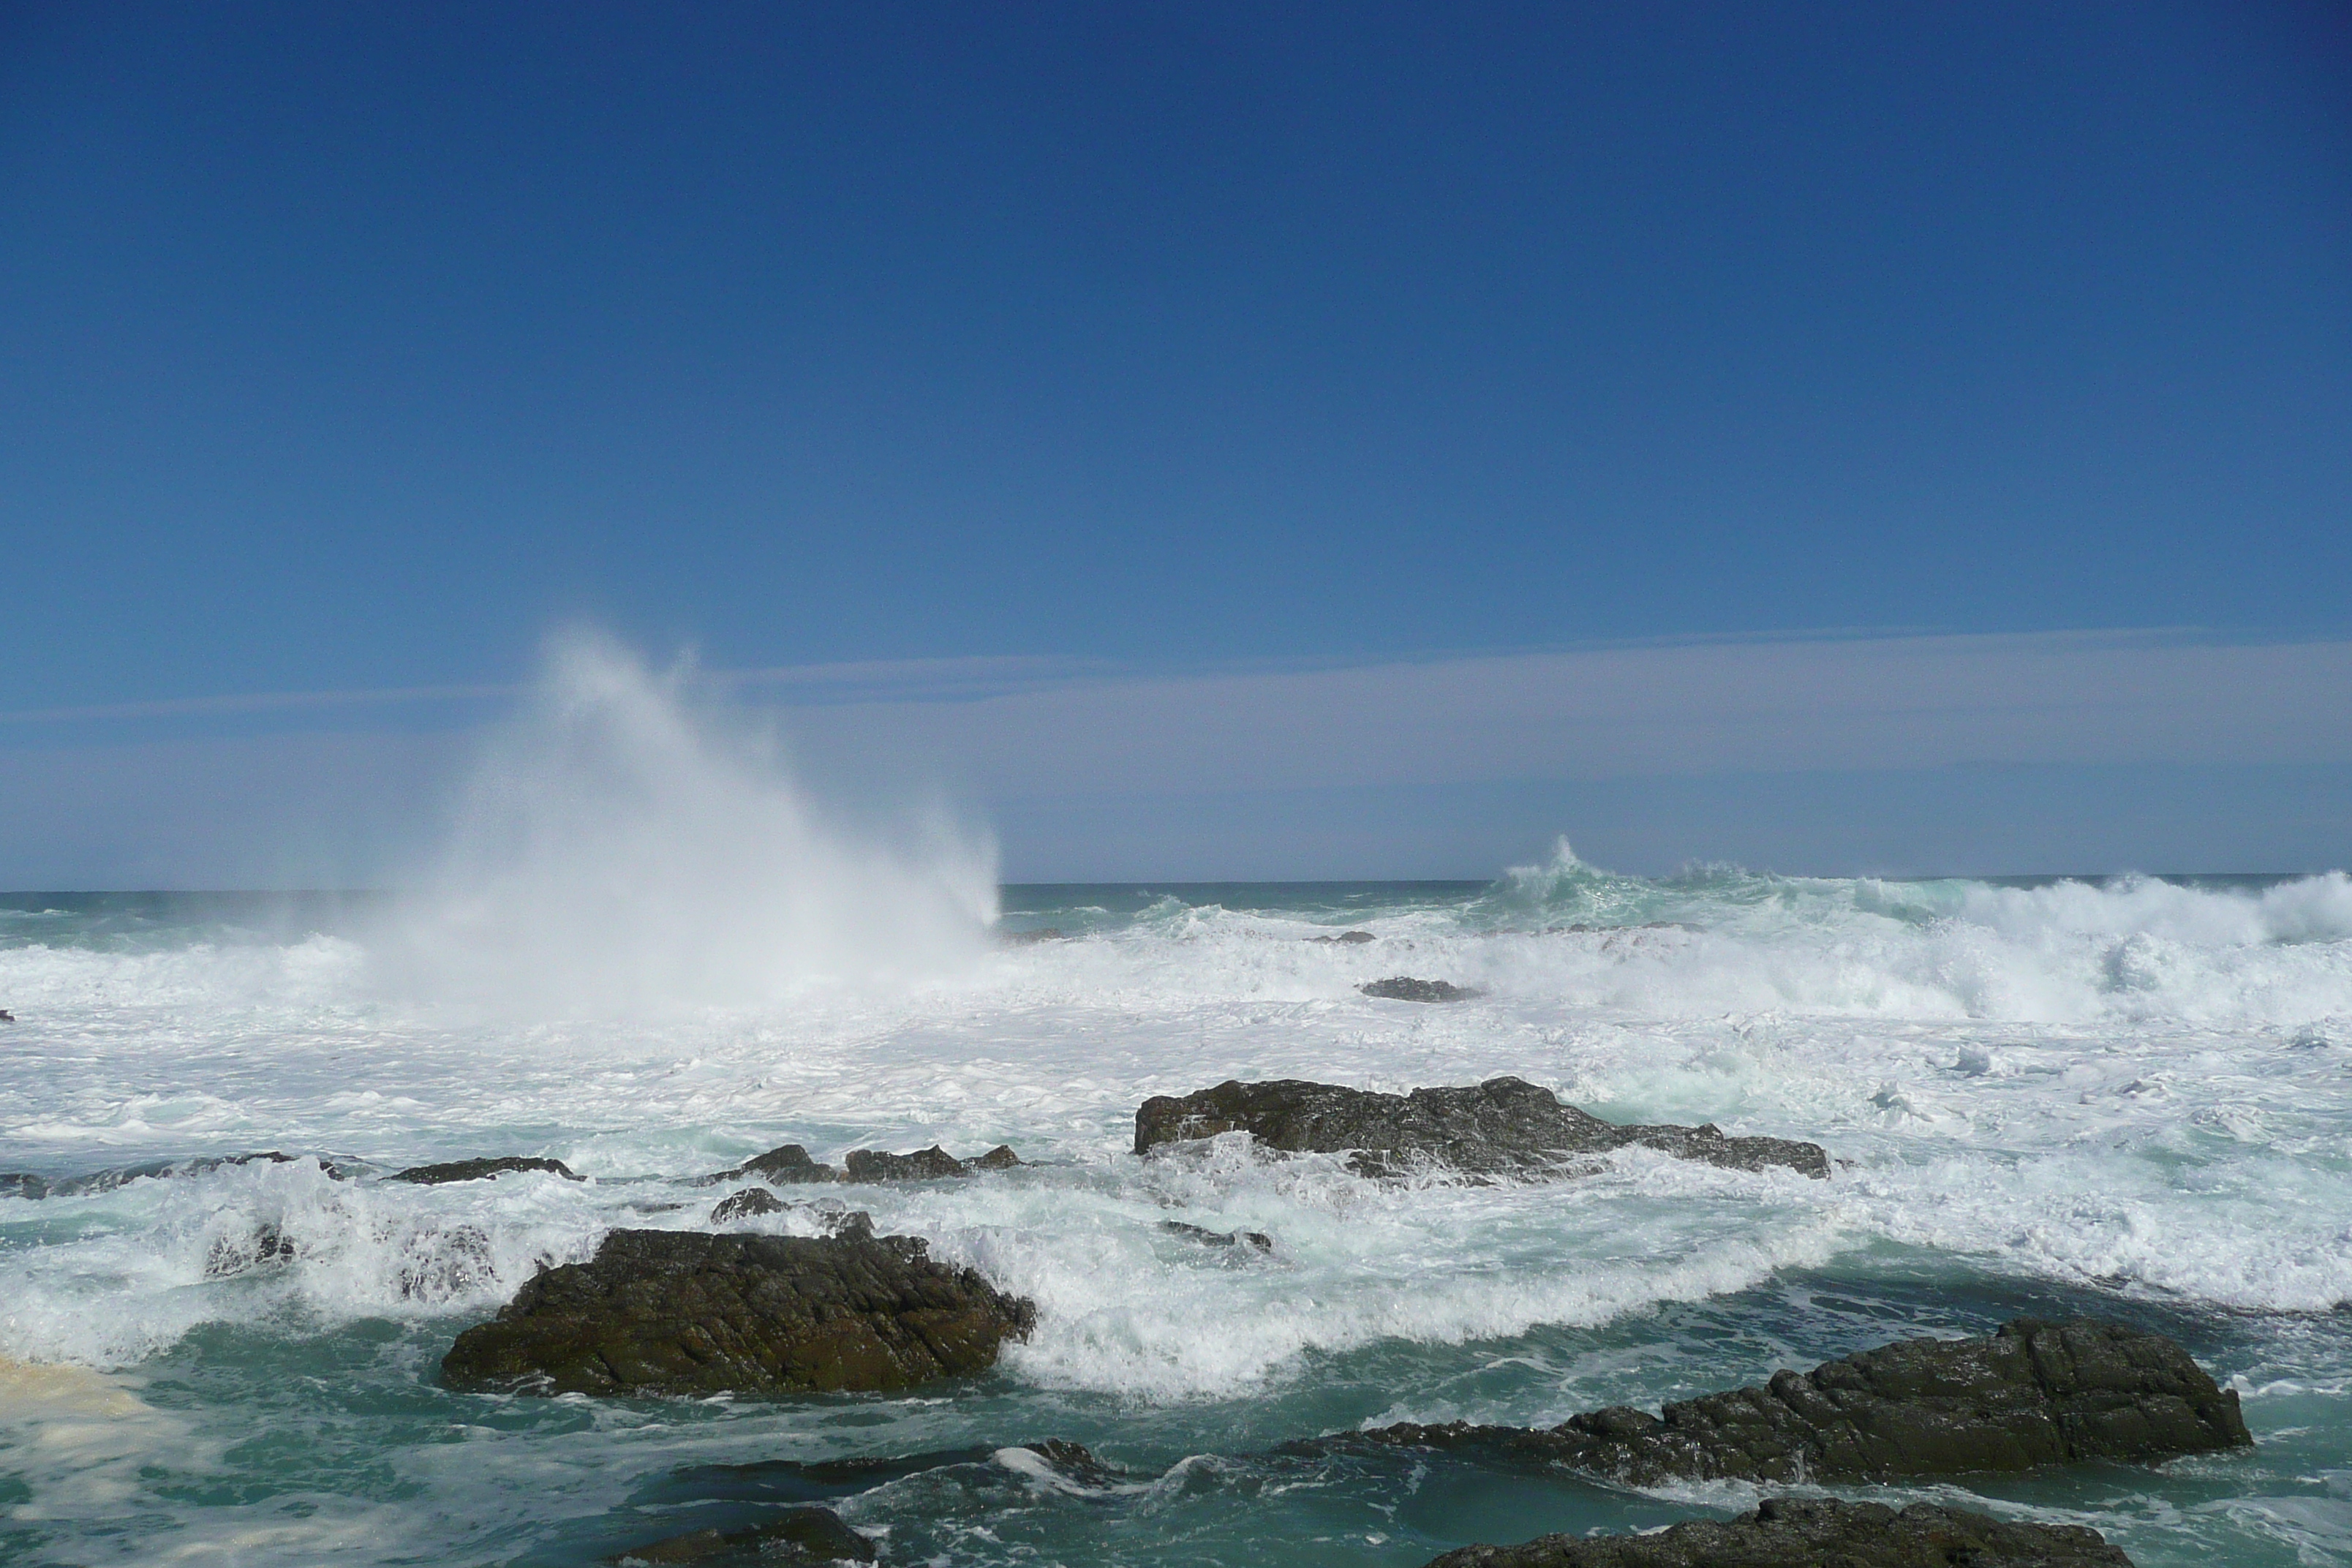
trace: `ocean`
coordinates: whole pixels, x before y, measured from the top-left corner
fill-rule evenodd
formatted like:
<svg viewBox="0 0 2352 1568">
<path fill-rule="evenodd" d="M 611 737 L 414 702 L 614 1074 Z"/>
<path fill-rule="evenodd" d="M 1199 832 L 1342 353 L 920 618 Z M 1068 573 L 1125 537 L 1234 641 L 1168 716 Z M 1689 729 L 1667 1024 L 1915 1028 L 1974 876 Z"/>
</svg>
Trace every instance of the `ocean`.
<svg viewBox="0 0 2352 1568">
<path fill-rule="evenodd" d="M 936 900 L 891 926 L 908 898 L 803 897 L 775 921 L 747 921 L 765 864 L 724 836 L 674 879 L 548 884 L 483 876 L 420 926 L 417 895 L 19 895 L 0 906 L 0 1172 L 100 1180 L 50 1197 L 0 1196 L 0 1559 L 9 1563 L 583 1564 L 656 1538 L 824 1500 L 900 1564 L 1420 1564 L 1453 1545 L 1727 1516 L 1754 1504 L 1742 1486 L 1636 1489 L 1422 1455 L 1286 1456 L 1284 1440 L 1395 1420 L 1537 1423 L 1734 1386 L 1900 1337 L 1982 1332 L 2014 1316 L 2097 1314 L 2170 1333 L 2242 1398 L 2252 1453 L 1841 1492 L 2095 1525 L 2146 1567 L 2352 1563 L 2352 879 L 2321 877 L 1906 881 L 1795 878 L 1708 867 L 1648 880 L 1558 858 L 1481 882 L 1003 887 L 961 927 Z M 583 1259 L 614 1226 L 709 1228 L 707 1173 L 787 1141 L 834 1162 L 851 1148 L 1015 1148 L 1023 1166 L 961 1180 L 827 1191 L 1037 1304 L 1036 1331 L 982 1379 L 893 1396 L 643 1402 L 455 1394 L 436 1383 L 438 1357 L 543 1263 Z M 1360 1179 L 1334 1157 L 1265 1158 L 1235 1138 L 1151 1161 L 1130 1152 L 1137 1105 L 1223 1081 L 1292 1077 L 1389 1090 L 1475 1082 L 1513 1073 L 1602 1116 L 1818 1141 L 1838 1163 L 1830 1180 L 1717 1169 L 1634 1148 L 1583 1179 L 1508 1184 Z M 559 1157 L 586 1182 L 534 1173 L 438 1187 L 384 1183 L 403 1165 L 497 1154 Z M 1054 1437 L 1087 1445 L 1112 1473 L 1082 1485 L 1015 1447 Z M 1402 973 L 1478 989 L 1443 1005 L 1371 999 L 1359 985 Z M 263 1151 L 296 1157 L 142 1178 L 141 1164 Z M 1205 1247 L 1168 1221 L 1269 1236 L 1273 1249 Z M 828 861 L 822 886 L 881 874 Z M 799 1211 L 750 1226 L 807 1234 Z M 265 1226 L 291 1247 L 252 1261 Z"/>
</svg>

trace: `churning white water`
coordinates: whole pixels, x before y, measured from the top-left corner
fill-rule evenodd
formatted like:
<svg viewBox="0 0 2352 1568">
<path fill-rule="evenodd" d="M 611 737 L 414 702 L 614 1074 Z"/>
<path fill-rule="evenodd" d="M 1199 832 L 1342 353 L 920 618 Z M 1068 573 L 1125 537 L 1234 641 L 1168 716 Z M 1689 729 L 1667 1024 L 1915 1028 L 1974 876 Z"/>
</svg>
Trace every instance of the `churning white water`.
<svg viewBox="0 0 2352 1568">
<path fill-rule="evenodd" d="M 453 848 L 420 895 L 381 915 L 269 935 L 259 914 L 201 902 L 0 913 L 0 1000 L 19 1013 L 0 1085 L 0 1166 L 58 1180 L 167 1159 L 275 1150 L 299 1157 L 0 1201 L 0 1558 L 91 1561 L 576 1563 L 753 1504 L 750 1473 L 698 1467 L 946 1452 L 966 1458 L 827 1495 L 898 1562 L 1419 1563 L 1462 1541 L 1663 1523 L 1741 1497 L 1635 1494 L 1580 1482 L 1308 1467 L 1267 1453 L 1281 1439 L 1376 1419 L 1555 1420 L 1578 1408 L 1678 1397 L 1922 1330 L 1978 1331 L 2020 1310 L 2120 1314 L 2174 1333 L 2244 1394 L 2256 1454 L 1931 1494 L 2098 1526 L 2146 1564 L 2345 1562 L 2352 1534 L 2352 879 L 2016 885 L 1785 879 L 1718 868 L 1654 882 L 1556 858 L 1484 885 L 1009 889 L 1000 928 L 1057 928 L 1063 941 L 983 940 L 997 898 L 983 842 L 919 821 L 861 835 L 811 803 L 757 738 L 604 646 L 562 647 L 537 710 L 487 763 Z M 709 1227 L 711 1192 L 689 1180 L 784 1141 L 832 1160 L 852 1147 L 1017 1148 L 1022 1170 L 837 1194 L 1038 1303 L 1038 1331 L 987 1381 L 901 1399 L 598 1405 L 451 1394 L 433 1381 L 438 1354 L 545 1261 L 582 1258 L 614 1226 Z M 1331 1160 L 1266 1161 L 1233 1140 L 1151 1163 L 1129 1153 L 1134 1108 L 1148 1095 L 1285 1075 L 1398 1090 L 1510 1072 L 1606 1116 L 1818 1140 L 1840 1163 L 1829 1181 L 1717 1170 L 1634 1149 L 1590 1180 L 1525 1185 L 1365 1183 Z M 992 1453 L 1052 1435 L 1084 1440 L 1130 1472 L 1129 1489 L 1072 1500 Z M 497 1153 L 556 1156 L 590 1181 L 531 1173 L 440 1188 L 383 1184 L 402 1164 Z M 1434 1007 L 1366 998 L 1358 984 L 1400 973 L 1481 987 L 1477 999 Z M 1162 1220 L 1272 1236 L 1273 1254 L 1202 1247 Z M 291 1255 L 245 1267 L 265 1229 Z"/>
</svg>

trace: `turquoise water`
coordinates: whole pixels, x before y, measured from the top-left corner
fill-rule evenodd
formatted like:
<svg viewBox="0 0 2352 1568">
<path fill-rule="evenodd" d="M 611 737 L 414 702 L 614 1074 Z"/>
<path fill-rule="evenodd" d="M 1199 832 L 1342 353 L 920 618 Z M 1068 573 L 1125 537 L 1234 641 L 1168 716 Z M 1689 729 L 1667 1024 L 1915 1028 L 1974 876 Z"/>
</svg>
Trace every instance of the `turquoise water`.
<svg viewBox="0 0 2352 1568">
<path fill-rule="evenodd" d="M 580 1564 L 656 1537 L 824 1500 L 903 1563 L 1417 1563 L 1464 1542 L 1652 1526 L 1753 1504 L 1742 1488 L 1643 1492 L 1429 1457 L 1286 1458 L 1283 1440 L 1399 1418 L 1535 1422 L 1734 1385 L 1909 1333 L 1982 1331 L 2014 1315 L 2098 1312 L 2174 1334 L 2243 1397 L 2254 1453 L 1888 1492 L 2095 1525 L 2147 1565 L 2352 1562 L 2352 883 L 2344 879 L 1889 883 L 1769 878 L 1713 868 L 1663 881 L 1612 876 L 1565 858 L 1488 883 L 1006 888 L 1001 926 L 1066 939 L 949 951 L 918 974 L 801 976 L 774 998 L 592 1013 L 436 996 L 394 963 L 401 900 L 47 895 L 0 900 L 0 1005 L 16 1008 L 0 1091 L 0 1167 L 58 1178 L 168 1158 L 275 1149 L 302 1156 L 0 1207 L 0 1561 Z M 702 1226 L 711 1194 L 685 1180 L 784 1141 L 831 1159 L 850 1147 L 1014 1144 L 1031 1168 L 959 1183 L 839 1194 L 1039 1303 L 1039 1331 L 987 1378 L 893 1398 L 711 1402 L 537 1400 L 448 1393 L 433 1376 L 440 1354 L 543 1261 L 582 1257 L 614 1225 Z M 1849 1164 L 1825 1184 L 1689 1166 L 1636 1152 L 1588 1181 L 1515 1187 L 1365 1184 L 1328 1159 L 1268 1163 L 1234 1146 L 1146 1163 L 1127 1152 L 1139 1100 L 1234 1077 L 1298 1076 L 1395 1089 L 1509 1071 L 1605 1114 L 1817 1139 Z M 531 1175 L 428 1190 L 379 1181 L 407 1163 L 499 1153 L 556 1155 L 592 1181 Z M 1117 1470 L 1110 1485 L 1078 1486 L 1002 1449 L 1051 1436 L 1083 1442 Z M 1480 986 L 1480 999 L 1439 1009 L 1371 1001 L 1353 987 L 1401 972 Z M 214 1279 L 206 1259 L 268 1223 L 296 1243 L 292 1259 Z M 1205 1249 L 1159 1229 L 1163 1217 L 1274 1235 L 1270 1258 Z"/>
</svg>

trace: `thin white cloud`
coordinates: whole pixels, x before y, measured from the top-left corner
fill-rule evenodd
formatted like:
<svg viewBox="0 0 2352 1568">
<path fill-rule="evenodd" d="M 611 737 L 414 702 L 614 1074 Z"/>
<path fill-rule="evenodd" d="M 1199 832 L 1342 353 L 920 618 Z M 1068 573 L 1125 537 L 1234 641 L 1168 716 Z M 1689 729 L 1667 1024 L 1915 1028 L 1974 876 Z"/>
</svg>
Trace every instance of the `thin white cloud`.
<svg viewBox="0 0 2352 1568">
<path fill-rule="evenodd" d="M 1073 680 L 964 701 L 847 701 L 793 714 L 793 728 L 829 753 L 887 750 L 907 763 L 927 758 L 984 795 L 1314 787 L 1738 772 L 1904 769 L 1965 763 L 2260 763 L 2352 762 L 2352 642 L 2231 645 L 2141 634 L 2043 634 L 1677 645 L 1462 658 L 1317 669 Z"/>
</svg>

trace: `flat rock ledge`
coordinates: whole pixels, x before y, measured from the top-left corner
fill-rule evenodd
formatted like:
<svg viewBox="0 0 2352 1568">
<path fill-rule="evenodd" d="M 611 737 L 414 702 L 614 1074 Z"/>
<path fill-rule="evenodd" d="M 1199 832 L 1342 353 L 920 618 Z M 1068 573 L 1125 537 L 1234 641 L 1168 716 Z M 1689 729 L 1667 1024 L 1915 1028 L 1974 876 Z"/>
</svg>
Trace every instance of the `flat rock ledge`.
<svg viewBox="0 0 2352 1568">
<path fill-rule="evenodd" d="M 1827 1153 L 1815 1143 L 1764 1137 L 1727 1137 L 1714 1126 L 1627 1126 L 1606 1121 L 1515 1077 L 1500 1077 L 1474 1087 L 1422 1089 L 1402 1096 L 1295 1079 L 1225 1083 L 1182 1097 L 1154 1096 L 1137 1112 L 1134 1151 L 1140 1156 L 1160 1146 L 1242 1130 L 1270 1148 L 1289 1152 L 1349 1152 L 1349 1167 L 1361 1174 L 1388 1177 L 1436 1167 L 1485 1175 L 1536 1176 L 1572 1173 L 1572 1166 L 1633 1143 L 1681 1157 L 1751 1172 L 1781 1165 L 1817 1178 L 1829 1174 Z"/>
<path fill-rule="evenodd" d="M 389 1181 L 419 1184 L 444 1184 L 488 1179 L 513 1172 L 542 1172 L 577 1182 L 585 1180 L 556 1159 L 537 1157 L 495 1157 L 436 1163 L 404 1169 L 388 1177 Z"/>
<path fill-rule="evenodd" d="M 1849 1482 L 2029 1469 L 2086 1460 L 2147 1462 L 2252 1446 L 2234 1391 L 2223 1390 L 2172 1340 L 2108 1321 L 2016 1320 L 1986 1338 L 1904 1341 L 1822 1364 L 1809 1374 L 1782 1370 L 1764 1384 L 1666 1405 L 1657 1416 L 1622 1405 L 1580 1415 L 1553 1428 L 1407 1424 L 1288 1446 L 1293 1451 L 1372 1445 L 1488 1452 L 1507 1460 L 1572 1468 L 1641 1487 L 1675 1479 L 1773 1482 Z"/>
<path fill-rule="evenodd" d="M 876 1150 L 856 1150 L 845 1155 L 841 1169 L 814 1160 L 803 1145 L 787 1143 L 736 1166 L 700 1179 L 700 1185 L 753 1177 L 779 1185 L 836 1182 L 865 1183 L 954 1178 L 1019 1166 L 1022 1163 L 1010 1145 L 1000 1145 L 972 1159 L 958 1159 L 937 1145 L 904 1155 Z"/>
<path fill-rule="evenodd" d="M 1445 1553 L 1427 1568 L 2131 1568 L 2131 1559 L 2095 1531 L 2078 1526 L 2001 1521 L 1971 1510 L 1916 1502 L 1897 1511 L 1886 1505 L 1828 1500 L 1769 1499 L 1750 1514 L 1727 1521 L 1691 1521 L 1646 1535 L 1591 1537 L 1549 1535 L 1513 1547 L 1474 1545 Z"/>
<path fill-rule="evenodd" d="M 813 1238 L 619 1229 L 608 1235 L 592 1261 L 542 1269 L 493 1321 L 465 1330 L 442 1363 L 442 1380 L 451 1388 L 642 1396 L 896 1390 L 942 1377 L 977 1373 L 993 1365 L 1003 1341 L 1026 1337 L 1035 1320 L 1033 1303 L 1000 1293 L 975 1271 L 935 1263 L 914 1237 L 860 1235 Z"/>
</svg>

